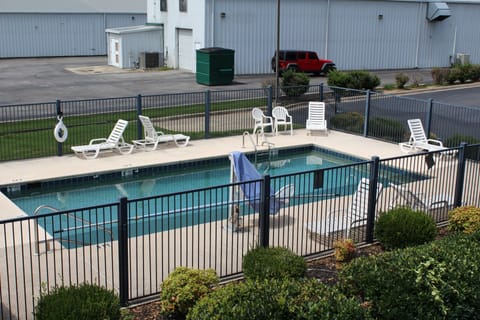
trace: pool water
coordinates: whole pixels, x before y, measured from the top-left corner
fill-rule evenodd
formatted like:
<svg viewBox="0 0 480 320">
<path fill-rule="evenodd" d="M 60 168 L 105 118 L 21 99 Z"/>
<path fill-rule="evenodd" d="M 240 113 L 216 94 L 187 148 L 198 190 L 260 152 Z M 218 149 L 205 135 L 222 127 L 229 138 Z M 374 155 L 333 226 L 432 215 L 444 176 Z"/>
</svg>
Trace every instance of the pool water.
<svg viewBox="0 0 480 320">
<path fill-rule="evenodd" d="M 124 171 L 116 176 L 109 175 L 103 176 L 92 176 L 84 180 L 69 180 L 61 182 L 51 182 L 33 185 L 6 194 L 16 205 L 29 215 L 32 215 L 39 206 L 48 205 L 59 210 L 70 210 L 116 202 L 121 197 L 132 199 L 147 197 L 222 185 L 230 183 L 230 163 L 228 158 L 224 158 L 184 164 L 176 167 L 170 167 L 165 170 L 132 170 Z M 333 167 L 362 161 L 359 159 L 343 156 L 334 152 L 309 148 L 311 149 L 295 150 L 291 153 L 280 152 L 272 156 L 257 159 L 256 167 L 261 174 L 274 176 Z"/>
</svg>

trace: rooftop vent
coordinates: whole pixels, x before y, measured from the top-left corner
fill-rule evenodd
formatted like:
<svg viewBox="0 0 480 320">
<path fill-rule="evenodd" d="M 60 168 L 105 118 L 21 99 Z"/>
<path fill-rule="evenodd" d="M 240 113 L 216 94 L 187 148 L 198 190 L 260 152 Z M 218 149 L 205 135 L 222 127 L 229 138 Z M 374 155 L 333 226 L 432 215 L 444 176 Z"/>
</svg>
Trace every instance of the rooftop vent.
<svg viewBox="0 0 480 320">
<path fill-rule="evenodd" d="M 428 5 L 427 14 L 427 18 L 428 20 L 433 22 L 437 21 L 441 21 L 451 16 L 451 11 L 448 6 L 445 2 L 429 2 Z"/>
</svg>

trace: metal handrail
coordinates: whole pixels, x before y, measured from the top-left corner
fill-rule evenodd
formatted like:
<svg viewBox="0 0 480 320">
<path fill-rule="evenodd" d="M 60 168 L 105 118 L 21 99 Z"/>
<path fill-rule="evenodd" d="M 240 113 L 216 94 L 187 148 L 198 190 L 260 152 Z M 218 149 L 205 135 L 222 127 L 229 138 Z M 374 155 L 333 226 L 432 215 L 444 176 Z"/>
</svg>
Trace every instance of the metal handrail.
<svg viewBox="0 0 480 320">
<path fill-rule="evenodd" d="M 89 221 L 85 219 L 76 216 L 71 213 L 64 213 L 64 215 L 82 223 L 90 227 L 96 227 L 106 233 L 110 235 L 111 240 L 113 240 L 113 231 L 98 224 L 93 224 Z M 39 255 L 40 248 L 40 243 L 38 231 L 38 219 L 35 219 L 34 238 L 35 242 L 35 246 L 34 253 Z M 37 216 L 42 209 L 47 209 L 53 212 L 60 212 L 61 210 L 56 208 L 49 205 L 41 205 L 34 210 L 33 216 Z M 78 243 L 84 245 L 84 243 L 61 238 L 60 240 L 65 241 Z M 57 231 L 53 231 L 54 233 L 58 232 L 69 231 L 64 229 L 62 229 Z M 47 246 L 47 251 L 50 251 Z M 86 226 L 82 226 L 82 228 L 84 227 Z"/>
</svg>

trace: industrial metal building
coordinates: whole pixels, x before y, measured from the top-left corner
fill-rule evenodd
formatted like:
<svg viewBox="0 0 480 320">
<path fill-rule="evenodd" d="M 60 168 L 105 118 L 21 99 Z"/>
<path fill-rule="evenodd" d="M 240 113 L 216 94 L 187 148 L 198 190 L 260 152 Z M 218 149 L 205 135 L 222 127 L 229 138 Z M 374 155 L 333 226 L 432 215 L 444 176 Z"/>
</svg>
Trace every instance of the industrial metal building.
<svg viewBox="0 0 480 320">
<path fill-rule="evenodd" d="M 146 1 L 116 0 L 25 0 L 21 1 L 15 0 L 0 0 L 0 58 L 33 57 L 107 55 L 107 43 L 105 29 L 109 28 L 142 25 L 146 23 Z"/>
<path fill-rule="evenodd" d="M 443 67 L 448 66 L 458 58 L 480 64 L 480 30 L 480 0 L 448 1 L 389 0 L 280 0 L 280 49 L 314 50 L 322 57 L 332 59 L 340 70 L 367 69 L 393 69 Z M 221 47 L 235 50 L 235 74 L 255 74 L 272 72 L 270 62 L 276 47 L 277 0 L 147 0 L 147 23 L 164 27 L 164 54 L 166 66 L 195 71 L 195 49 L 209 47 Z"/>
</svg>

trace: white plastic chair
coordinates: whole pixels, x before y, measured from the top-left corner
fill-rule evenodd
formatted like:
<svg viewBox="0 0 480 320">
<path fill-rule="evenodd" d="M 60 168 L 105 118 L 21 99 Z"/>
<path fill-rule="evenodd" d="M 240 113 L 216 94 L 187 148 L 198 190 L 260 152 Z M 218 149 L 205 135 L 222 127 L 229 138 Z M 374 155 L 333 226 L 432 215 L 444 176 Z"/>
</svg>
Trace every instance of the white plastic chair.
<svg viewBox="0 0 480 320">
<path fill-rule="evenodd" d="M 441 141 L 433 139 L 428 139 L 425 133 L 422 123 L 420 119 L 408 119 L 408 124 L 411 134 L 410 138 L 408 142 L 404 142 L 399 144 L 401 150 L 407 153 L 413 151 L 438 151 L 446 149 Z"/>
<path fill-rule="evenodd" d="M 390 208 L 398 206 L 407 206 L 414 210 L 419 210 L 423 211 L 427 213 L 432 210 L 444 208 L 449 210 L 454 206 L 452 198 L 450 196 L 442 194 L 436 194 L 430 197 L 429 197 L 424 194 L 417 194 L 410 190 L 400 185 L 390 183 L 390 187 L 396 192 L 396 196 L 390 204 Z"/>
<path fill-rule="evenodd" d="M 93 159 L 97 158 L 100 153 L 106 151 L 117 151 L 122 154 L 128 154 L 133 151 L 134 145 L 126 143 L 123 138 L 123 134 L 128 124 L 128 121 L 119 119 L 113 129 L 108 138 L 99 138 L 90 140 L 89 145 L 72 146 L 71 150 L 75 152 L 76 155 L 81 156 L 87 159 Z"/>
<path fill-rule="evenodd" d="M 266 116 L 260 108 L 253 108 L 252 111 L 252 117 L 254 118 L 255 124 L 253 132 L 253 136 L 255 134 L 258 129 L 259 131 L 263 136 L 266 128 L 270 127 L 272 131 L 274 130 L 272 117 L 268 116 Z"/>
<path fill-rule="evenodd" d="M 277 106 L 272 110 L 272 114 L 274 121 L 275 130 L 275 134 L 278 135 L 279 130 L 279 126 L 283 125 L 284 126 L 284 130 L 287 130 L 288 126 L 290 126 L 290 135 L 293 135 L 293 127 L 292 118 L 289 114 L 287 109 L 286 108 L 281 106 Z"/>
<path fill-rule="evenodd" d="M 325 119 L 325 102 L 309 102 L 308 111 L 308 118 L 306 121 L 306 128 L 309 132 L 306 134 L 311 134 L 312 131 L 322 131 L 328 134 L 327 127 L 327 122 Z"/>
<path fill-rule="evenodd" d="M 174 142 L 178 147 L 183 147 L 187 146 L 190 139 L 190 137 L 182 134 L 165 134 L 161 131 L 156 131 L 152 122 L 150 118 L 146 116 L 138 115 L 144 129 L 144 139 L 140 140 L 133 140 L 134 145 L 142 148 L 148 151 L 156 150 L 159 144 L 162 143 Z"/>
<path fill-rule="evenodd" d="M 315 234 L 326 236 L 332 233 L 341 231 L 346 239 L 351 236 L 350 232 L 353 228 L 357 228 L 366 225 L 369 203 L 368 199 L 369 195 L 369 190 L 370 180 L 367 178 L 362 178 L 358 185 L 351 204 L 347 210 L 338 210 L 330 212 L 328 217 L 323 221 L 313 221 L 305 225 L 308 231 Z M 376 200 L 377 202 L 379 196 L 383 189 L 383 185 L 377 181 Z"/>
</svg>

